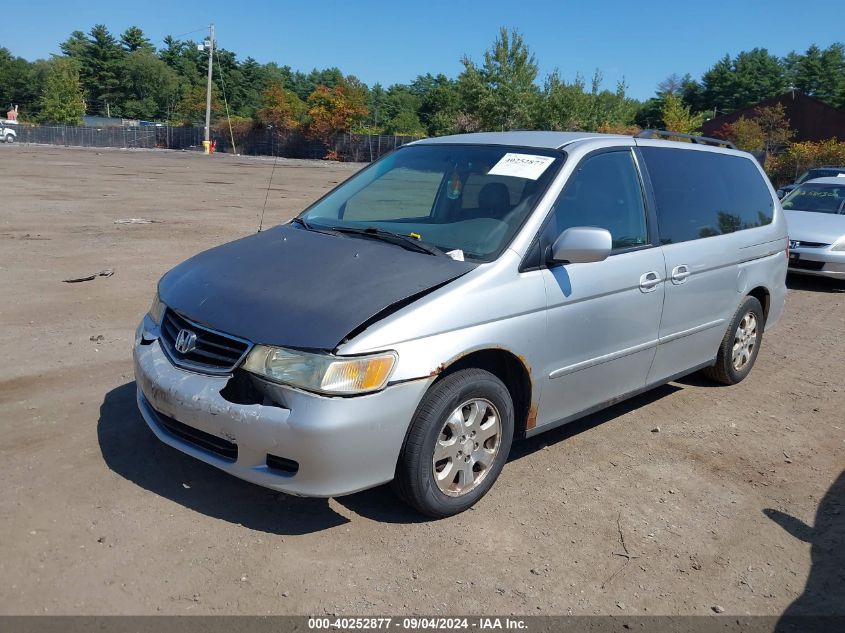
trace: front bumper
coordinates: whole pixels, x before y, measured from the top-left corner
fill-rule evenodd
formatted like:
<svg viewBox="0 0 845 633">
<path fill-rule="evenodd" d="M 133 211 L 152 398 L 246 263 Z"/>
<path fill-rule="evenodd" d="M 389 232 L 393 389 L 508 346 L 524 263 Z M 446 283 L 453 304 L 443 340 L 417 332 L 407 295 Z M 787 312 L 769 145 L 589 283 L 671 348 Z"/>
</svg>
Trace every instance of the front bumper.
<svg viewBox="0 0 845 633">
<path fill-rule="evenodd" d="M 845 251 L 833 251 L 828 248 L 796 248 L 791 250 L 788 271 L 792 273 L 820 276 L 838 279 L 845 279 Z M 797 255 L 797 259 L 793 257 Z"/>
<path fill-rule="evenodd" d="M 285 406 L 276 406 L 265 399 L 265 404 L 236 404 L 220 395 L 230 378 L 193 373 L 174 367 L 156 340 L 142 340 L 143 323 L 136 337 L 133 355 L 139 408 L 147 424 L 160 440 L 183 452 L 245 480 L 276 490 L 296 495 L 325 497 L 349 494 L 393 480 L 397 460 L 408 426 L 431 379 L 414 380 L 391 386 L 378 393 L 349 398 L 325 397 L 273 385 L 273 391 Z M 207 448 L 208 442 L 190 440 L 190 433 L 173 433 L 173 419 L 184 430 L 195 429 L 236 447 L 234 459 Z M 267 465 L 268 454 L 298 463 L 296 472 L 283 472 Z"/>
</svg>

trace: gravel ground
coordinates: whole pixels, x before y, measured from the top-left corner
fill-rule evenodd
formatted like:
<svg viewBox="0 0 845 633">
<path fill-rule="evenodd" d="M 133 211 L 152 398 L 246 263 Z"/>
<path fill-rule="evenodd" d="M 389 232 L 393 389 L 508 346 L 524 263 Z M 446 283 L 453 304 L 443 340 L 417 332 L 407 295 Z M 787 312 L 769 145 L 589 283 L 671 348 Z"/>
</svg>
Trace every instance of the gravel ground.
<svg viewBox="0 0 845 633">
<path fill-rule="evenodd" d="M 791 279 L 787 310 L 780 326 L 767 333 L 754 372 L 738 387 L 715 387 L 694 376 L 518 445 L 494 489 L 475 509 L 453 518 L 429 523 L 402 507 L 386 487 L 332 500 L 297 499 L 231 478 L 156 441 L 135 410 L 130 348 L 134 327 L 148 306 L 158 276 L 193 253 L 255 231 L 272 169 L 268 160 L 187 153 L 75 149 L 0 145 L 3 197 L 0 209 L 0 338 L 4 362 L 0 368 L 0 614 L 217 614 L 402 614 L 406 613 L 591 614 L 779 614 L 788 609 L 845 613 L 845 476 L 845 370 L 845 286 L 809 279 Z M 269 194 L 264 226 L 287 219 L 361 165 L 279 160 Z M 74 285 L 61 280 L 106 270 L 115 274 Z M 115 224 L 130 217 L 156 220 L 148 224 Z"/>
</svg>

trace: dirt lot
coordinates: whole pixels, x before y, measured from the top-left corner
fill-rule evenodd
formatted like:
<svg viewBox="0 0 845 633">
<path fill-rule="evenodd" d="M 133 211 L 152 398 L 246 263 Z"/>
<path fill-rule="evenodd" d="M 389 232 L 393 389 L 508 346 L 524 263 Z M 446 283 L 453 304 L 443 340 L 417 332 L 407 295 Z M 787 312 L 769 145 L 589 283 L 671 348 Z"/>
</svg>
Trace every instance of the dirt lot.
<svg viewBox="0 0 845 633">
<path fill-rule="evenodd" d="M 719 389 L 693 377 L 517 446 L 496 487 L 475 509 L 455 518 L 430 523 L 405 510 L 385 488 L 333 500 L 295 499 L 236 480 L 159 443 L 135 410 L 130 348 L 134 327 L 148 307 L 157 278 L 170 267 L 195 252 L 255 231 L 271 170 L 271 161 L 215 155 L 0 146 L 0 270 L 2 363 L 0 377 L 0 613 L 284 613 L 711 614 L 717 604 L 729 614 L 780 614 L 798 598 L 797 608 L 845 608 L 845 476 L 845 292 L 825 281 L 791 280 L 786 317 L 766 338 L 754 372 L 740 386 Z M 270 192 L 264 225 L 281 222 L 360 166 L 280 160 Z M 63 280 L 108 269 L 115 275 L 75 285 Z M 114 224 L 126 218 L 153 218 L 154 224 Z"/>
</svg>

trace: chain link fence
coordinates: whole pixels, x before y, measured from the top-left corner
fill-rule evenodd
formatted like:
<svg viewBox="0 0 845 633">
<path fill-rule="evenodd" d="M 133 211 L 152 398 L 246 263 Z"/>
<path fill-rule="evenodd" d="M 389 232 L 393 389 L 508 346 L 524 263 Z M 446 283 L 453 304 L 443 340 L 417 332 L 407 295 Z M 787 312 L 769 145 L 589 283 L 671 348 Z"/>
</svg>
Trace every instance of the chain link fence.
<svg viewBox="0 0 845 633">
<path fill-rule="evenodd" d="M 84 147 L 166 149 L 186 149 L 201 146 L 203 131 L 199 128 L 159 126 L 108 127 L 70 126 L 66 125 L 42 126 L 19 125 L 15 127 L 18 142 Z"/>
<path fill-rule="evenodd" d="M 327 144 L 309 137 L 298 131 L 281 131 L 270 128 L 256 127 L 248 131 L 235 134 L 235 151 L 240 154 L 276 156 L 290 158 L 319 159 L 332 158 L 336 160 L 351 162 L 370 162 L 405 144 L 421 138 L 416 136 L 386 135 L 338 134 Z M 232 152 L 231 139 L 227 130 L 218 128 L 212 135 L 217 144 L 217 151 Z"/>
<path fill-rule="evenodd" d="M 255 128 L 244 134 L 236 135 L 234 151 L 240 154 L 275 156 L 291 158 L 320 159 L 330 158 L 341 161 L 370 162 L 399 147 L 421 137 L 385 135 L 337 134 L 329 144 L 309 138 L 300 132 L 281 132 L 268 128 Z M 73 126 L 63 125 L 47 126 L 16 125 L 17 142 L 69 146 L 135 149 L 187 149 L 202 150 L 203 129 L 195 127 L 148 126 L 105 127 Z M 233 148 L 228 132 L 218 128 L 211 133 L 218 152 L 232 152 Z"/>
</svg>

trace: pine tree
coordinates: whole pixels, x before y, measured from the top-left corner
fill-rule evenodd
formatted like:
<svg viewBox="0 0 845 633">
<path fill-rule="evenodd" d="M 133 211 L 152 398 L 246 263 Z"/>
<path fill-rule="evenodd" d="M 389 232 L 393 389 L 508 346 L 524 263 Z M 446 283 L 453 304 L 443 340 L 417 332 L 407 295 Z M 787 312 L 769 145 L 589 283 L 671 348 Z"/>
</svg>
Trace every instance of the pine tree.
<svg viewBox="0 0 845 633">
<path fill-rule="evenodd" d="M 794 86 L 802 92 L 809 95 L 816 95 L 821 87 L 823 70 L 822 64 L 821 51 L 816 45 L 812 45 L 807 50 L 804 55 L 800 57 L 795 67 L 794 82 Z"/>
<path fill-rule="evenodd" d="M 141 28 L 134 26 L 130 26 L 120 37 L 120 42 L 124 50 L 129 53 L 140 50 L 146 50 L 152 52 L 156 51 L 151 42 L 144 34 Z"/>
<path fill-rule="evenodd" d="M 92 110 L 104 114 L 110 111 L 113 106 L 116 110 L 112 114 L 119 113 L 119 105 L 124 93 L 122 66 L 125 54 L 115 38 L 111 35 L 105 25 L 100 24 L 93 27 L 89 33 L 87 47 L 82 58 L 81 76 L 83 88 Z"/>
<path fill-rule="evenodd" d="M 765 49 L 757 48 L 741 52 L 733 59 L 727 55 L 720 60 L 703 75 L 702 107 L 706 110 L 716 110 L 717 113 L 731 111 L 783 93 L 788 87 L 786 72 L 780 60 Z"/>
<path fill-rule="evenodd" d="M 60 44 L 60 49 L 65 56 L 76 59 L 81 62 L 85 57 L 89 44 L 85 34 L 81 31 L 77 30 L 72 33 L 66 41 Z"/>
<path fill-rule="evenodd" d="M 821 53 L 821 64 L 822 80 L 816 96 L 834 107 L 845 108 L 845 46 L 841 43 L 834 43 Z"/>
</svg>

